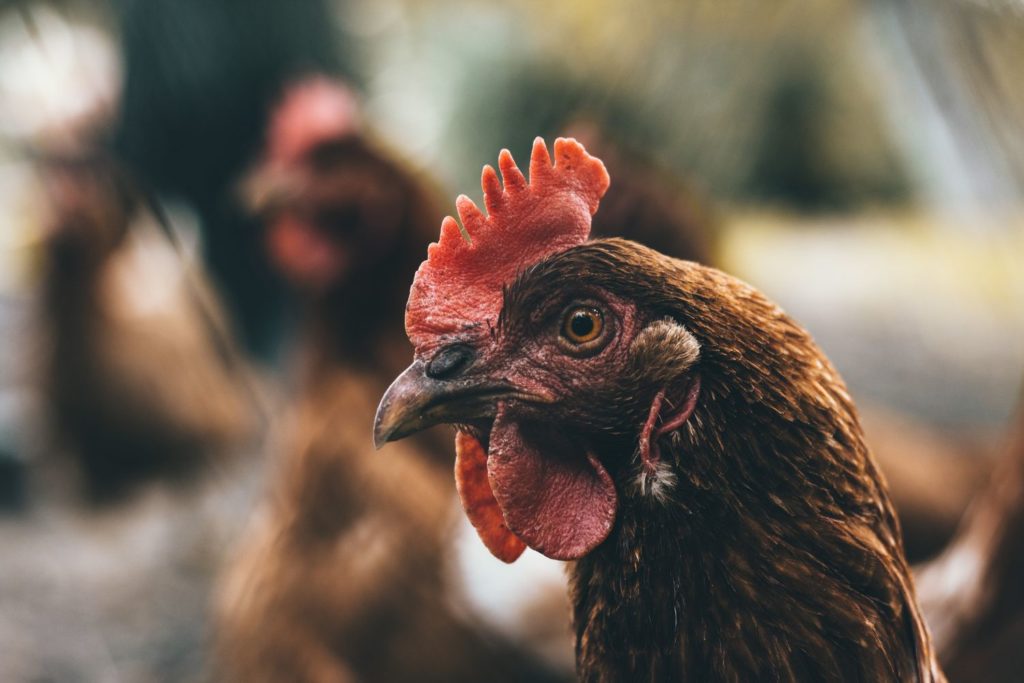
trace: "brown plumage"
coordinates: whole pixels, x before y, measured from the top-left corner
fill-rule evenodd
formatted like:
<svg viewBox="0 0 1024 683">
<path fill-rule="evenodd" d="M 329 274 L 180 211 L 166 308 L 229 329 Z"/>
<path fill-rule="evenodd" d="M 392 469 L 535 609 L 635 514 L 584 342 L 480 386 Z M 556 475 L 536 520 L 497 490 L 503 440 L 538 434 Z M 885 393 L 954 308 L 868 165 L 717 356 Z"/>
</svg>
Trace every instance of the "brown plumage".
<svg viewBox="0 0 1024 683">
<path fill-rule="evenodd" d="M 275 681 L 500 681 L 513 682 L 561 680 L 522 649 L 471 618 L 453 591 L 450 558 L 455 507 L 445 446 L 430 437 L 411 442 L 391 461 L 371 457 L 366 425 L 373 419 L 373 403 L 409 351 L 401 331 L 401 304 L 405 296 L 404 273 L 414 267 L 433 230 L 438 212 L 429 183 L 359 131 L 330 125 L 328 138 L 308 140 L 305 151 L 280 165 L 274 157 L 250 179 L 249 188 L 265 199 L 256 205 L 266 216 L 271 257 L 304 295 L 305 321 L 300 398 L 278 447 L 282 457 L 272 478 L 270 497 L 225 576 L 218 603 L 218 680 L 245 682 Z M 319 90 L 337 103 L 338 89 Z M 315 278 L 301 264 L 316 262 Z"/>
<path fill-rule="evenodd" d="M 58 438 L 79 464 L 89 493 L 99 500 L 129 492 L 135 484 L 158 477 L 186 478 L 201 464 L 239 443 L 254 425 L 244 369 L 211 328 L 210 308 L 201 308 L 198 296 L 212 302 L 210 291 L 197 292 L 204 284 L 188 280 L 121 167 L 107 156 L 99 153 L 46 160 L 43 171 L 53 214 L 47 240 L 42 320 L 51 343 L 42 361 L 44 395 Z M 152 257 L 158 251 L 163 272 L 138 259 Z"/>
<path fill-rule="evenodd" d="M 461 486 L 490 488 L 506 524 L 496 529 L 467 509 L 489 547 L 505 533 L 550 556 L 573 561 L 569 568 L 577 644 L 577 674 L 583 681 L 748 680 L 943 680 L 933 656 L 901 544 L 898 522 L 843 382 L 807 333 L 755 289 L 717 270 L 666 257 L 632 242 L 614 239 L 556 248 L 532 263 L 520 261 L 519 275 L 501 284 L 499 302 L 487 305 L 483 288 L 470 300 L 474 316 L 497 310 L 495 319 L 455 318 L 456 307 L 446 302 L 445 317 L 431 316 L 429 303 L 458 295 L 441 279 L 488 256 L 487 240 L 533 239 L 535 234 L 574 230 L 531 205 L 550 192 L 564 208 L 566 187 L 600 195 L 600 174 L 575 142 L 558 140 L 553 171 L 541 141 L 535 145 L 530 188 L 525 188 L 506 154 L 501 157 L 505 189 L 483 173 L 490 222 L 479 220 L 462 199 L 459 208 L 474 244 L 461 247 L 448 223 L 413 286 L 406 322 L 417 348 L 416 361 L 393 384 L 381 401 L 374 429 L 380 443 L 443 421 L 460 425 L 459 459 L 474 441 L 486 449 L 487 477 Z"/>
<path fill-rule="evenodd" d="M 921 568 L 918 575 L 922 608 L 934 633 L 936 648 L 943 666 L 953 681 L 996 683 L 1017 681 L 1024 666 L 1024 652 L 1021 647 L 1024 637 L 1024 574 L 1024 406 L 1024 402 L 1018 409 L 1004 454 L 995 468 L 990 484 L 972 504 L 954 540 L 941 556 Z"/>
</svg>

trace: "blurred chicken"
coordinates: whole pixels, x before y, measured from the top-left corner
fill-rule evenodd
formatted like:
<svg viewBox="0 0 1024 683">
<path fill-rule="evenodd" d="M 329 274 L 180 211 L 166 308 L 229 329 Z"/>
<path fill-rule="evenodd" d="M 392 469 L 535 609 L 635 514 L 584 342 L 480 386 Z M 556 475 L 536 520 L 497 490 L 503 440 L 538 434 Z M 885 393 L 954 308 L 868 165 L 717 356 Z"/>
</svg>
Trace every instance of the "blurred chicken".
<svg viewBox="0 0 1024 683">
<path fill-rule="evenodd" d="M 944 668 L 952 681 L 967 683 L 997 683 L 1019 681 L 1024 664 L 1024 580 L 1024 417 L 1023 401 L 1018 409 L 1005 453 L 997 465 L 989 485 L 972 504 L 954 540 L 941 556 L 922 567 L 918 573 L 919 596 Z"/>
<path fill-rule="evenodd" d="M 339 25 L 337 7 L 331 0 L 306 0 L 282 3 L 275 0 L 251 0 L 243 3 L 205 0 L 135 0 L 111 4 L 118 14 L 125 76 L 115 135 L 116 149 L 145 180 L 163 195 L 183 198 L 199 214 L 203 239 L 203 259 L 212 280 L 220 292 L 245 348 L 262 361 L 280 361 L 293 302 L 287 295 L 286 283 L 273 269 L 259 243 L 251 238 L 259 224 L 230 198 L 238 177 L 259 153 L 267 125 L 266 115 L 283 85 L 306 68 L 351 74 L 351 57 Z"/>
<path fill-rule="evenodd" d="M 219 681 L 478 681 L 483 671 L 489 681 L 534 681 L 559 680 L 539 663 L 474 620 L 452 600 L 448 562 L 454 508 L 447 476 L 429 462 L 417 444 L 403 450 L 395 462 L 366 457 L 364 419 L 373 419 L 372 391 L 380 381 L 349 367 L 326 368 L 316 387 L 306 390 L 283 450 L 288 454 L 275 480 L 270 501 L 250 531 L 223 584 L 219 602 Z"/>
<path fill-rule="evenodd" d="M 284 454 L 269 499 L 224 578 L 219 603 L 219 675 L 226 681 L 473 681 L 539 681 L 559 679 L 546 665 L 471 616 L 452 586 L 451 551 L 455 504 L 450 478 L 450 445 L 426 440 L 411 442 L 398 456 L 398 465 L 371 457 L 366 425 L 372 422 L 375 392 L 382 390 L 409 350 L 402 334 L 401 308 L 408 289 L 404 277 L 414 268 L 433 231 L 438 211 L 428 184 L 394 160 L 362 132 L 354 99 L 344 86 L 315 77 L 291 88 L 273 117 L 264 160 L 245 184 L 245 197 L 266 221 L 265 243 L 272 261 L 302 293 L 306 304 L 301 397 L 278 451 Z"/>
<path fill-rule="evenodd" d="M 196 298 L 210 293 L 194 291 L 173 251 L 160 234 L 127 177 L 114 162 L 101 153 L 88 152 L 43 162 L 44 183 L 53 212 L 46 241 L 46 268 L 42 317 L 52 344 L 44 350 L 43 373 L 45 399 L 61 445 L 75 456 L 91 497 L 105 500 L 127 492 L 133 483 L 162 476 L 181 478 L 195 471 L 195 466 L 239 442 L 253 425 L 241 369 L 222 339 L 211 332 L 210 320 Z"/>
</svg>

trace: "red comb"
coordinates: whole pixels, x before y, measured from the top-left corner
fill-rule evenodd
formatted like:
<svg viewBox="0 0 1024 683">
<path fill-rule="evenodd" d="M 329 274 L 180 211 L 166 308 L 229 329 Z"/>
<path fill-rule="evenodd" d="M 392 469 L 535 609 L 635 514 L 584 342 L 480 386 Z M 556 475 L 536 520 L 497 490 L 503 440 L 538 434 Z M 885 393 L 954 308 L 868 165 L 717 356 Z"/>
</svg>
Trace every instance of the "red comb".
<svg viewBox="0 0 1024 683">
<path fill-rule="evenodd" d="M 601 160 L 591 156 L 575 139 L 557 138 L 554 147 L 554 166 L 542 138 L 533 141 L 529 184 L 506 149 L 498 157 L 504 186 L 492 166 L 484 166 L 481 180 L 487 216 L 465 195 L 460 195 L 455 202 L 469 241 L 464 236 L 456 220 L 449 216 L 442 222 L 440 240 L 428 247 L 428 256 L 416 273 L 406 311 L 406 331 L 418 352 L 435 346 L 448 338 L 475 328 L 485 330 L 496 320 L 502 303 L 502 288 L 527 267 L 555 253 L 585 242 L 589 235 L 592 216 L 609 184 L 609 176 Z"/>
</svg>

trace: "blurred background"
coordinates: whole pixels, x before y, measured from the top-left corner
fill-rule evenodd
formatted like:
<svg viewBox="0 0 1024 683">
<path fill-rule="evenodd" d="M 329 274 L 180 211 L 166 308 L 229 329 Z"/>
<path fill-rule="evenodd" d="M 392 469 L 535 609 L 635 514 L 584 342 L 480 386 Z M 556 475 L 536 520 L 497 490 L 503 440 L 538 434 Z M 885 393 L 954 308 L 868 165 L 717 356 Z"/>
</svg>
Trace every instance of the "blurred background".
<svg viewBox="0 0 1024 683">
<path fill-rule="evenodd" d="M 479 200 L 479 170 L 505 146 L 523 163 L 535 136 L 575 135 L 610 166 L 612 188 L 595 220 L 595 233 L 623 235 L 732 272 L 763 290 L 810 330 L 848 382 L 903 519 L 908 553 L 918 562 L 938 554 L 1005 448 L 1024 379 L 1024 11 L 1019 1 L 873 0 L 704 1 L 623 3 L 444 0 L 111 0 L 0 2 L 0 668 L 8 681 L 362 680 L 433 680 L 409 670 L 425 651 L 443 660 L 434 680 L 457 680 L 475 664 L 459 643 L 486 633 L 476 648 L 535 667 L 509 673 L 510 680 L 565 679 L 572 665 L 561 569 L 533 554 L 511 569 L 494 562 L 456 514 L 449 435 L 437 429 L 399 457 L 412 505 L 393 494 L 396 473 L 374 461 L 369 428 L 379 391 L 412 354 L 401 332 L 403 302 L 415 268 L 459 191 Z M 392 539 L 370 572 L 352 565 L 368 551 L 359 532 Z M 375 573 L 406 598 L 386 600 L 364 585 Z"/>
</svg>

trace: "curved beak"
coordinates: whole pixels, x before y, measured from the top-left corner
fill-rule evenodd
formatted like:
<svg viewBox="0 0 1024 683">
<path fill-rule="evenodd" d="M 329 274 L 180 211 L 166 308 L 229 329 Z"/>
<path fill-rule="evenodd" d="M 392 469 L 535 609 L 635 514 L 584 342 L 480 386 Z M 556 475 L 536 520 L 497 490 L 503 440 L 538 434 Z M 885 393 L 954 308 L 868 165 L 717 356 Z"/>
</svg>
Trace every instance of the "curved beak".
<svg viewBox="0 0 1024 683">
<path fill-rule="evenodd" d="M 374 422 L 374 445 L 378 449 L 388 442 L 400 439 L 437 424 L 467 423 L 473 420 L 495 417 L 497 400 L 505 398 L 529 398 L 506 381 L 496 381 L 486 377 L 470 377 L 448 380 L 431 378 L 426 373 L 427 363 L 417 360 L 394 380 L 381 399 Z"/>
</svg>

